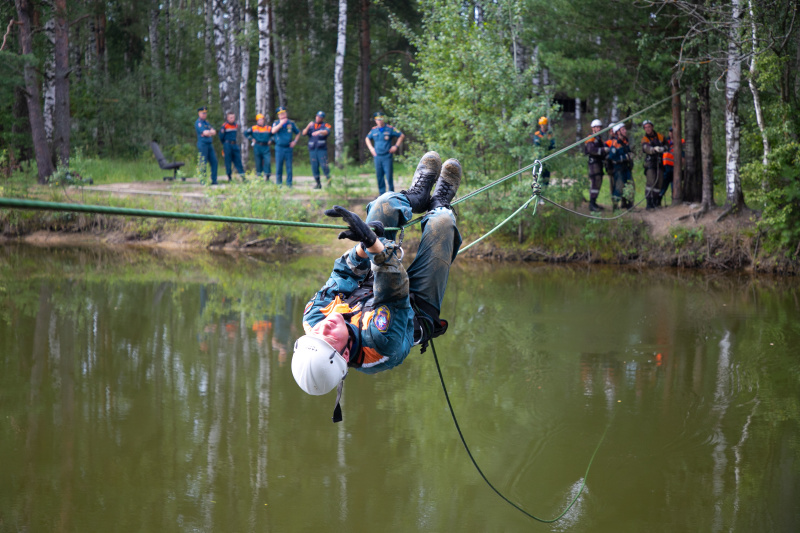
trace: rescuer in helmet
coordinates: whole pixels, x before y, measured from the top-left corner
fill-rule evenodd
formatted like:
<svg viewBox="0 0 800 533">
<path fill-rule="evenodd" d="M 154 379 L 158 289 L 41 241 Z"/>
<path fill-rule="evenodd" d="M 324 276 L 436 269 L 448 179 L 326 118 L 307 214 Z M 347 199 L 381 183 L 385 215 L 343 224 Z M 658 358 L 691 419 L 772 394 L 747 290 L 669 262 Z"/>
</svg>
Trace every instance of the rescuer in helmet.
<svg viewBox="0 0 800 533">
<path fill-rule="evenodd" d="M 644 168 L 646 179 L 645 195 L 646 197 L 646 210 L 652 210 L 661 205 L 661 193 L 663 182 L 663 173 L 664 167 L 662 154 L 667 150 L 668 144 L 663 135 L 655 131 L 653 124 L 650 120 L 646 120 L 642 123 L 646 134 L 641 139 L 642 149 L 645 154 Z"/>
<path fill-rule="evenodd" d="M 596 135 L 586 141 L 584 147 L 584 151 L 588 158 L 588 172 L 590 184 L 590 195 L 589 210 L 595 212 L 604 210 L 604 208 L 596 203 L 601 187 L 603 175 L 603 162 L 610 148 L 604 144 L 602 138 L 598 133 L 603 129 L 603 123 L 598 119 L 594 119 L 591 124 L 592 133 Z"/>
<path fill-rule="evenodd" d="M 549 119 L 545 116 L 541 116 L 538 121 L 539 128 L 534 132 L 533 139 L 533 143 L 536 148 L 536 158 L 539 159 L 543 157 L 549 152 L 555 149 L 555 140 L 553 131 L 549 126 Z M 544 163 L 540 177 L 540 183 L 544 188 L 549 184 L 550 170 Z"/>
<path fill-rule="evenodd" d="M 292 361 L 292 373 L 300 388 L 311 395 L 322 395 L 338 388 L 333 422 L 342 420 L 339 402 L 345 378 L 350 368 L 370 374 L 390 369 L 402 363 L 414 345 L 421 344 L 424 351 L 429 340 L 445 332 L 448 324 L 439 315 L 451 265 L 462 242 L 451 206 L 461 180 L 462 171 L 458 160 L 450 159 L 443 164 L 437 152 L 429 152 L 420 160 L 409 189 L 401 192 L 386 192 L 368 205 L 366 223 L 353 213 L 339 206 L 326 211 L 327 216 L 342 218 L 349 229 L 340 233 L 338 238 L 356 241 L 357 245 L 337 259 L 328 281 L 309 301 L 304 309 L 303 324 L 306 334 L 296 341 Z M 426 213 L 422 220 L 422 236 L 417 254 L 407 271 L 401 263 L 402 251 L 394 240 L 396 231 L 384 231 L 388 227 L 400 227 L 412 219 L 412 213 Z"/>
</svg>

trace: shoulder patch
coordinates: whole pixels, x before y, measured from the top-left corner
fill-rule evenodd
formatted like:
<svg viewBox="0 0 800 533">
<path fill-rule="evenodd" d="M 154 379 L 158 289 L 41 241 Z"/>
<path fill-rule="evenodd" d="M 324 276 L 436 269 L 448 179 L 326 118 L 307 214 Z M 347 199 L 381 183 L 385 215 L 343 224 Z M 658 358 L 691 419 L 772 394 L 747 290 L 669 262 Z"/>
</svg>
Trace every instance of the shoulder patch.
<svg viewBox="0 0 800 533">
<path fill-rule="evenodd" d="M 389 328 L 391 320 L 391 314 L 389 310 L 386 306 L 380 306 L 375 312 L 374 319 L 374 323 L 376 327 L 381 333 L 385 333 Z"/>
</svg>

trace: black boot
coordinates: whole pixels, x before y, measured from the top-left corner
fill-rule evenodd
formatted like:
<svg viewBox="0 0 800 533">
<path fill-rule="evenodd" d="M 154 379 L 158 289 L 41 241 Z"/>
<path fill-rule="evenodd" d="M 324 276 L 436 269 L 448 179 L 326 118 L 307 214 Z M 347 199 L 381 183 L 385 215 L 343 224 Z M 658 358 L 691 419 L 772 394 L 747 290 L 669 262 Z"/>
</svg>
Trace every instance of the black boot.
<svg viewBox="0 0 800 533">
<path fill-rule="evenodd" d="M 459 162 L 455 159 L 448 159 L 442 166 L 441 174 L 432 193 L 429 210 L 432 210 L 438 207 L 451 207 L 450 203 L 456 195 L 461 180 L 462 170 Z"/>
<path fill-rule="evenodd" d="M 651 211 L 655 209 L 655 203 L 653 198 L 649 196 L 646 199 L 646 211 Z"/>
<path fill-rule="evenodd" d="M 265 182 L 269 183 L 270 181 L 271 174 L 270 176 L 270 174 L 266 174 Z"/>
<path fill-rule="evenodd" d="M 427 211 L 430 200 L 430 192 L 441 171 L 442 165 L 439 154 L 434 151 L 425 154 L 421 159 L 414 174 L 411 185 L 408 190 L 401 191 L 408 199 L 413 213 L 423 213 Z"/>
<path fill-rule="evenodd" d="M 589 210 L 592 212 L 597 212 L 604 211 L 604 208 L 596 203 L 596 199 L 591 199 L 589 203 Z"/>
<path fill-rule="evenodd" d="M 320 180 L 321 179 L 317 176 L 314 177 L 315 181 L 315 186 L 312 188 L 316 189 L 320 189 L 322 188 Z"/>
</svg>

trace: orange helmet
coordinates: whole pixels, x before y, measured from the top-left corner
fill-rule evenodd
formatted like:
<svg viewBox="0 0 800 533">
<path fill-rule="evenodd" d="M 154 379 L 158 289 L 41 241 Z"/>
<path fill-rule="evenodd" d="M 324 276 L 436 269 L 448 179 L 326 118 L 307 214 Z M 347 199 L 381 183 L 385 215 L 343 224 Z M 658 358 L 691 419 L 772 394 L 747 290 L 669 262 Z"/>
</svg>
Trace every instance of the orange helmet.
<svg viewBox="0 0 800 533">
<path fill-rule="evenodd" d="M 547 117 L 543 116 L 538 120 L 538 124 L 541 125 L 547 125 L 548 123 L 549 122 Z"/>
</svg>

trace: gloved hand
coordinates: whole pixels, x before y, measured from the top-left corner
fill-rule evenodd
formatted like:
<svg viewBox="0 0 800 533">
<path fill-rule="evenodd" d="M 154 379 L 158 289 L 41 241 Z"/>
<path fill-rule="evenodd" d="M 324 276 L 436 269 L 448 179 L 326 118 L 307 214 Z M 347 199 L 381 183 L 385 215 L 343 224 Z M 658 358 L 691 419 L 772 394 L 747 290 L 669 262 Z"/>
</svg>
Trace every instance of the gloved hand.
<svg viewBox="0 0 800 533">
<path fill-rule="evenodd" d="M 385 228 L 384 224 L 380 221 L 372 221 L 367 224 L 372 230 L 376 235 L 378 237 L 383 237 L 385 233 Z"/>
<path fill-rule="evenodd" d="M 375 244 L 377 237 L 375 232 L 354 213 L 349 211 L 338 205 L 333 208 L 325 211 L 326 216 L 333 217 L 339 217 L 343 219 L 344 223 L 348 225 L 349 229 L 340 233 L 338 239 L 347 239 L 363 243 L 364 247 L 368 248 Z M 380 225 L 380 231 L 383 232 L 383 225 L 379 223 Z"/>
<path fill-rule="evenodd" d="M 656 153 L 664 153 L 665 149 L 664 147 L 658 146 L 653 148 Z"/>
<path fill-rule="evenodd" d="M 607 146 L 603 146 L 602 149 L 605 154 L 608 154 L 611 150 L 611 148 Z"/>
</svg>

